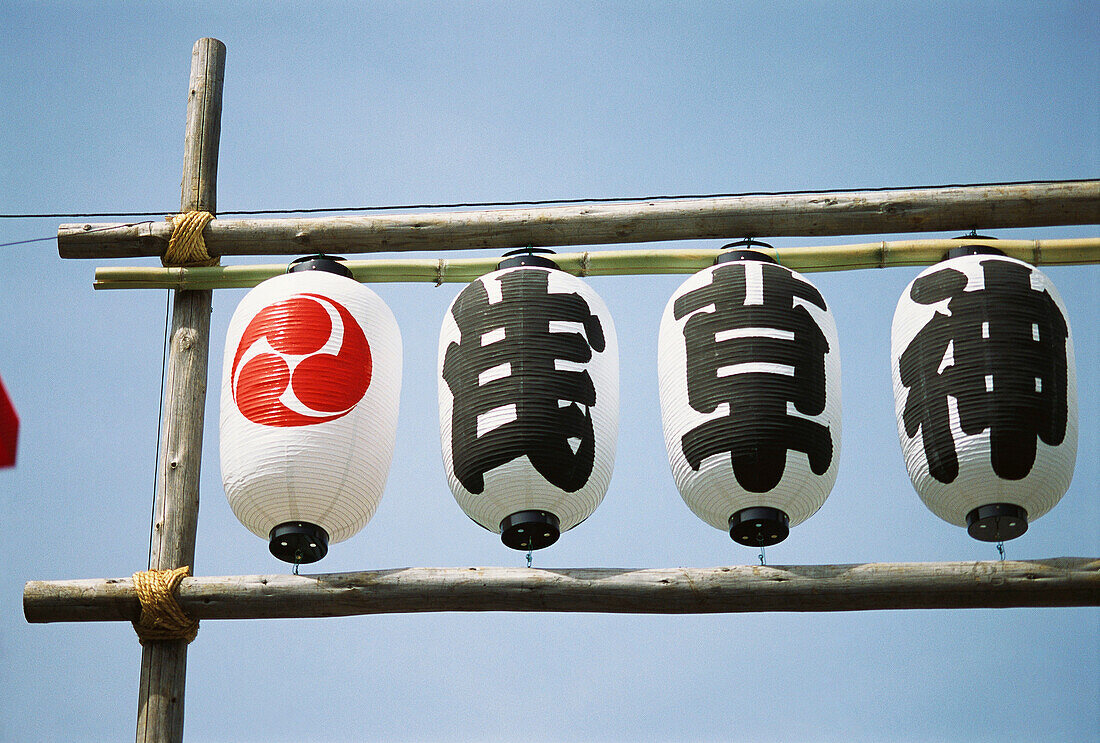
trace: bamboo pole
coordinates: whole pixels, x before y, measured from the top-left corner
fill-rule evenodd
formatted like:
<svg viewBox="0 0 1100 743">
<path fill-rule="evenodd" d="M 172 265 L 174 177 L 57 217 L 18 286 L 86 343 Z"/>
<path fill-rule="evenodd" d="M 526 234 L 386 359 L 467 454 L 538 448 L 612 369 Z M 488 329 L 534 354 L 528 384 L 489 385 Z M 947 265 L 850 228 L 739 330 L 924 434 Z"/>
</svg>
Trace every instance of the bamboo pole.
<svg viewBox="0 0 1100 743">
<path fill-rule="evenodd" d="M 929 265 L 940 260 L 949 249 L 965 243 L 956 239 L 931 239 L 810 247 L 795 247 L 765 250 L 784 265 L 802 272 L 833 271 L 888 267 Z M 94 287 L 98 289 L 207 289 L 251 287 L 286 270 L 286 264 L 266 264 L 205 267 L 200 268 L 100 267 L 96 269 Z M 581 276 L 597 276 L 692 273 L 712 264 L 720 250 L 663 249 L 659 250 L 627 250 L 556 254 L 554 259 L 564 271 Z M 495 269 L 500 257 L 465 259 L 392 259 L 352 260 L 344 262 L 356 280 L 366 283 L 405 282 L 467 283 Z M 1100 263 L 1100 238 L 1046 240 L 969 240 L 965 244 L 986 244 L 1034 265 L 1056 266 Z"/>
<path fill-rule="evenodd" d="M 169 569 L 193 564 L 196 538 L 203 425 L 207 378 L 210 316 L 212 295 L 209 290 L 181 290 L 174 295 L 164 411 L 165 425 L 158 470 L 159 491 L 150 548 L 149 569 Z M 216 211 L 216 179 L 226 47 L 217 39 L 203 38 L 195 43 L 192 53 L 180 211 Z M 136 739 L 139 743 L 183 740 L 187 641 L 143 642 L 139 691 Z"/>
<path fill-rule="evenodd" d="M 864 610 L 1100 606 L 1100 558 L 1055 558 L 1046 560 L 965 562 L 645 569 L 541 569 L 486 567 L 452 568 L 406 568 L 334 574 L 198 577 L 183 580 L 178 601 L 186 613 L 201 620 L 323 617 L 389 613 L 461 611 L 586 612 L 665 614 L 754 612 L 860 611 Z M 24 613 L 29 622 L 133 620 L 140 608 L 130 578 L 27 582 L 24 592 Z"/>
<path fill-rule="evenodd" d="M 202 233 L 211 255 L 301 254 L 310 252 L 353 253 L 482 249 L 498 250 L 528 246 L 598 245 L 692 239 L 735 239 L 745 237 L 817 236 L 1100 224 L 1100 179 L 1041 183 L 747 196 L 512 209 L 311 218 L 214 220 Z M 163 255 L 171 227 L 157 220 L 138 224 L 62 224 L 58 231 L 58 250 L 62 258 L 119 258 Z"/>
</svg>

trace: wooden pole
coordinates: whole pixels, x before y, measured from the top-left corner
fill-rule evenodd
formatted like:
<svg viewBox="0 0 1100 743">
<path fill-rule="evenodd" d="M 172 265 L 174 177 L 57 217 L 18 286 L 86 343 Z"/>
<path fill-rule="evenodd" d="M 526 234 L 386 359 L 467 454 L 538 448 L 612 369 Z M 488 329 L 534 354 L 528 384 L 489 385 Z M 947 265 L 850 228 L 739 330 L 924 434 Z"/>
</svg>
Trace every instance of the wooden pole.
<svg viewBox="0 0 1100 743">
<path fill-rule="evenodd" d="M 177 291 L 174 297 L 164 409 L 164 431 L 158 468 L 158 493 L 151 544 L 150 569 L 168 569 L 194 564 L 200 470 L 208 360 L 210 311 L 212 296 L 209 290 Z M 195 43 L 192 53 L 180 211 L 216 211 L 216 179 L 226 47 L 216 39 L 204 38 Z M 183 735 L 187 641 L 180 640 L 143 643 L 136 737 L 138 743 L 182 741 Z"/>
<path fill-rule="evenodd" d="M 499 250 L 528 246 L 596 245 L 694 239 L 736 239 L 745 237 L 820 236 L 1100 224 L 1100 179 L 1043 183 L 748 196 L 533 208 L 314 218 L 214 220 L 202 233 L 211 255 L 301 254 L 314 252 L 353 253 L 479 249 Z M 58 250 L 62 258 L 113 258 L 163 255 L 172 228 L 160 220 L 134 224 L 62 224 L 58 231 Z"/>
<path fill-rule="evenodd" d="M 783 248 L 769 251 L 781 264 L 802 272 L 834 271 L 903 266 L 930 265 L 942 259 L 949 249 L 964 244 L 987 244 L 1034 265 L 1052 266 L 1100 263 L 1100 238 L 1081 239 L 965 241 L 946 239 L 883 241 L 865 244 Z M 98 289 L 147 289 L 151 288 L 204 289 L 251 287 L 286 271 L 286 263 L 277 264 L 221 266 L 196 268 L 102 267 L 96 269 L 94 287 Z M 596 276 L 693 273 L 712 264 L 719 251 L 715 249 L 702 250 L 676 249 L 644 250 L 634 249 L 555 254 L 554 259 L 563 271 L 581 276 Z M 381 259 L 344 261 L 356 280 L 369 283 L 399 282 L 467 283 L 496 269 L 500 257 L 458 259 Z"/>
<path fill-rule="evenodd" d="M 481 611 L 554 612 L 597 612 L 655 614 L 741 612 L 1095 606 L 1100 605 L 1100 558 L 1056 558 L 1048 560 L 791 566 L 745 566 L 655 569 L 409 568 L 333 574 L 202 577 L 184 579 L 179 592 L 179 605 L 199 620 L 320 617 L 409 612 Z M 24 589 L 24 612 L 28 622 L 133 620 L 140 608 L 131 579 L 96 580 L 30 581 Z"/>
</svg>

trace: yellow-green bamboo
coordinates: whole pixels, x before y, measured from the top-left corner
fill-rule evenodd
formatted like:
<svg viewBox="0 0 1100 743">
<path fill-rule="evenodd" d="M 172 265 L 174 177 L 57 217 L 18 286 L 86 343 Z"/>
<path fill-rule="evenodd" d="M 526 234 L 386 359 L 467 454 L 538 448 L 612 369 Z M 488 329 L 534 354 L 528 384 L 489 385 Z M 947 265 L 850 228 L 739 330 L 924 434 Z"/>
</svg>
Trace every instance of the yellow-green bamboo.
<svg viewBox="0 0 1100 743">
<path fill-rule="evenodd" d="M 1100 263 L 1100 238 L 1041 240 L 984 240 L 934 239 L 890 241 L 857 244 L 762 249 L 784 265 L 802 273 L 906 266 L 930 265 L 944 258 L 948 249 L 962 245 L 988 245 L 1034 265 L 1075 265 Z M 125 267 L 97 267 L 94 286 L 98 289 L 190 289 L 247 288 L 286 271 L 286 263 L 260 265 L 203 267 L 195 268 Z M 612 250 L 555 254 L 554 259 L 564 271 L 580 276 L 595 276 L 693 273 L 713 263 L 719 249 L 661 249 L 657 250 Z M 395 259 L 351 260 L 345 262 L 356 280 L 366 283 L 416 282 L 443 283 L 467 283 L 496 269 L 500 257 L 460 259 Z"/>
</svg>

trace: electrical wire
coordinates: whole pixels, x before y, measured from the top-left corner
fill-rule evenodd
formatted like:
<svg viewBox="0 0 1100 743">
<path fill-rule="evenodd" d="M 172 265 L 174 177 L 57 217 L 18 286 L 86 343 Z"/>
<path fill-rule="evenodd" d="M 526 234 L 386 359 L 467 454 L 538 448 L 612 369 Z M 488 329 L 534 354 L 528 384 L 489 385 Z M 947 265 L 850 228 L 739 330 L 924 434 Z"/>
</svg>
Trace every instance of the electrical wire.
<svg viewBox="0 0 1100 743">
<path fill-rule="evenodd" d="M 52 236 L 48 237 L 38 238 L 16 241 L 3 243 L 0 243 L 0 247 L 7 247 L 27 244 L 31 243 L 47 241 L 56 239 L 56 236 Z"/>
<path fill-rule="evenodd" d="M 154 449 L 154 457 L 152 498 L 149 534 L 149 547 L 147 559 L 148 570 L 154 569 L 152 562 L 153 537 L 156 519 L 157 492 L 158 492 L 162 426 L 164 417 L 164 391 L 169 343 L 169 314 L 172 293 L 170 289 L 166 294 L 164 325 L 162 344 L 162 357 L 160 383 L 160 389 L 158 396 L 157 434 Z"/>
<path fill-rule="evenodd" d="M 274 214 L 300 214 L 330 212 L 356 212 L 402 210 L 471 208 L 550 205 L 554 204 L 619 203 L 667 200 L 761 196 L 812 195 L 816 194 L 923 190 L 928 189 L 984 187 L 1055 184 L 1076 182 L 1080 179 L 1070 180 L 1036 180 L 920 186 L 766 191 L 695 194 L 655 195 L 635 197 L 598 197 L 557 199 L 438 203 L 337 207 L 321 207 L 278 209 L 258 209 L 219 211 L 218 216 L 228 216 Z M 0 219 L 61 218 L 122 217 L 141 217 L 162 216 L 175 213 L 170 211 L 97 212 L 75 213 L 0 213 Z"/>
<path fill-rule="evenodd" d="M 8 247 L 44 241 L 56 240 L 58 236 L 54 235 L 53 236 L 29 239 L 2 243 L 0 243 L 0 247 Z M 153 220 L 145 220 L 145 221 L 116 225 L 112 225 L 95 229 L 88 230 L 89 233 L 109 231 L 111 230 L 131 227 L 149 223 Z"/>
<path fill-rule="evenodd" d="M 588 198 L 410 204 L 340 207 L 322 207 L 279 209 L 260 209 L 219 211 L 218 217 L 272 214 L 307 214 L 341 212 L 345 213 L 404 210 L 564 205 L 594 203 L 624 203 L 652 201 L 760 196 L 813 195 L 817 194 L 924 190 L 929 189 L 991 187 L 1026 185 L 1053 185 L 1079 181 L 1075 180 L 1027 180 L 1017 181 L 919 186 L 742 192 L 698 194 L 654 195 L 639 197 L 592 197 Z M 155 217 L 175 213 L 170 211 L 135 211 L 131 212 L 35 213 L 0 213 L 0 219 L 134 217 Z M 56 236 L 45 237 L 0 243 L 0 248 L 54 240 Z M 134 226 L 152 221 L 152 219 L 123 225 L 112 225 L 92 232 Z M 1100 179 L 1085 179 L 1086 183 Z"/>
</svg>

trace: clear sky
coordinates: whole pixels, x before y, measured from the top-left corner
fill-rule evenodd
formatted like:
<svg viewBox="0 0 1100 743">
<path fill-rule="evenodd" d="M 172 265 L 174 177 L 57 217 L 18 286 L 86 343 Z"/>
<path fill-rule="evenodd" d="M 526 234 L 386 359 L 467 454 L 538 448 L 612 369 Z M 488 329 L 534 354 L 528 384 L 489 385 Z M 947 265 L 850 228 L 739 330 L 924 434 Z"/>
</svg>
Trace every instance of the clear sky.
<svg viewBox="0 0 1100 743">
<path fill-rule="evenodd" d="M 1100 6 L 1090 2 L 798 3 L 322 3 L 311 9 L 279 3 L 171 4 L 6 2 L 0 10 L 0 213 L 177 210 L 190 53 L 194 40 L 211 35 L 228 45 L 218 193 L 221 210 L 896 186 L 1100 176 Z M 1100 737 L 1100 614 L 1093 608 L 669 616 L 559 614 L 421 614 L 332 619 L 205 622 L 189 652 L 186 731 L 189 741 L 352 740 L 753 740 L 1086 740 Z M 126 740 L 135 721 L 140 649 L 126 623 L 27 625 L 20 597 L 26 580 L 126 576 L 145 567 L 155 452 L 165 291 L 93 292 L 94 261 L 62 261 L 48 241 L 2 249 L 0 369 L 24 422 L 17 469 L 0 472 L 4 557 L 0 575 L 0 740 Z M 918 268 L 810 275 L 835 312 L 843 376 L 843 440 L 838 482 L 823 508 L 767 554 L 773 565 L 995 559 L 996 551 L 929 513 L 912 490 L 897 443 L 888 362 L 890 320 L 899 296 Z M 656 345 L 660 312 L 683 276 L 592 278 L 619 330 L 623 394 L 617 463 L 607 498 L 591 518 L 535 557 L 535 567 L 672 567 L 756 563 L 756 555 L 696 518 L 680 500 L 665 460 L 657 398 Z M 442 314 L 461 286 L 376 285 L 396 316 L 404 338 L 404 377 L 397 444 L 387 489 L 374 520 L 316 567 L 330 572 L 407 566 L 523 565 L 525 560 L 461 514 L 444 479 L 438 440 L 435 362 Z M 1076 477 L 1061 504 L 1006 548 L 1011 559 L 1099 555 L 1098 268 L 1048 269 L 1065 301 L 1076 342 L 1081 427 Z M 214 575 L 288 572 L 230 513 L 219 478 L 216 380 L 208 397 L 196 573 Z M 225 328 L 243 289 L 215 293 L 209 376 L 219 380 Z M 61 220 L 0 220 L 0 242 L 51 236 Z M 1096 236 L 1096 227 L 993 231 L 1004 239 Z M 774 239 L 778 247 L 892 238 L 884 236 Z"/>
</svg>

